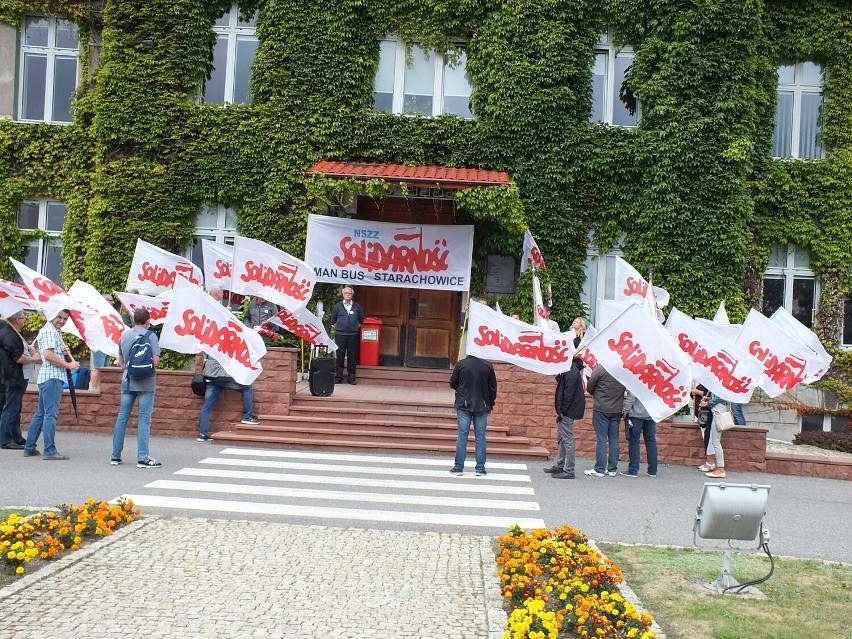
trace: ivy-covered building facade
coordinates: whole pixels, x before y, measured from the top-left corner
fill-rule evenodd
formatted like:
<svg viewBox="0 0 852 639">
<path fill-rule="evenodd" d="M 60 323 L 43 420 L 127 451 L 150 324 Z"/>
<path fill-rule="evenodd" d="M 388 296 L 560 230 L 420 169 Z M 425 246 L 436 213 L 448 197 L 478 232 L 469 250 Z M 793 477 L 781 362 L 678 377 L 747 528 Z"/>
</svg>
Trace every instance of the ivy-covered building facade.
<svg viewBox="0 0 852 639">
<path fill-rule="evenodd" d="M 200 239 L 230 242 L 238 235 L 259 238 L 299 256 L 303 254 L 307 216 L 314 212 L 367 219 L 475 225 L 473 294 L 499 297 L 502 309 L 530 316 L 528 275 L 517 276 L 524 228 L 530 227 L 549 265 L 543 276 L 553 288 L 554 316 L 565 328 L 578 313 L 595 320 L 597 299 L 612 298 L 613 258 L 619 254 L 670 292 L 673 304 L 688 314 L 711 317 L 723 299 L 733 322 L 753 307 L 769 314 L 782 305 L 817 333 L 836 358 L 830 374 L 801 413 L 805 429 L 845 429 L 845 412 L 832 404 L 848 405 L 852 336 L 852 55 L 852 8 L 846 0 L 731 0 L 645 3 L 628 0 L 464 0 L 210 1 L 196 0 L 0 0 L 0 256 L 5 277 L 11 277 L 10 255 L 66 285 L 81 277 L 103 290 L 123 288 L 137 237 L 200 261 Z M 442 308 L 446 336 L 458 332 L 460 297 L 402 290 L 358 292 L 358 297 L 396 329 L 382 351 L 394 363 L 418 365 L 418 353 L 409 356 L 405 333 L 413 333 L 417 308 Z M 407 181 L 389 166 L 469 168 L 509 177 L 489 184 L 466 178 Z M 440 346 L 420 362 L 452 361 L 458 346 L 450 336 Z M 345 164 L 350 170 L 334 175 L 312 170 L 319 162 Z"/>
</svg>

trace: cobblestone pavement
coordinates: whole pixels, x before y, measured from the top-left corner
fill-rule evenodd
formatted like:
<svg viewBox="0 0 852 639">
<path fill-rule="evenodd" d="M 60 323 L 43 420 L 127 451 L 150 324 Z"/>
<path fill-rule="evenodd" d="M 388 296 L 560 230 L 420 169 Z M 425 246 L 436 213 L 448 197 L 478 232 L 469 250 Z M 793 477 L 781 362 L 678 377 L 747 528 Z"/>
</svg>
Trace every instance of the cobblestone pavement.
<svg viewBox="0 0 852 639">
<path fill-rule="evenodd" d="M 0 638 L 100 637 L 262 638 L 305 639 L 332 637 L 339 639 L 498 639 L 506 627 L 490 536 L 370 530 L 227 520 L 146 517 L 112 536 L 69 555 L 0 592 Z"/>
</svg>

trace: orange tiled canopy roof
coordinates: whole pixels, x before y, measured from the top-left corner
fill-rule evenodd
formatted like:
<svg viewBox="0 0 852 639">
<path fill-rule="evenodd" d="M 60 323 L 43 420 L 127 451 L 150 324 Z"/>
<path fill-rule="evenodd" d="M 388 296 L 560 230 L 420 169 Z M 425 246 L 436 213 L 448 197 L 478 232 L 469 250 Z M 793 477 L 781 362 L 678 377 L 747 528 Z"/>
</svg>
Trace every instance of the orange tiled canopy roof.
<svg viewBox="0 0 852 639">
<path fill-rule="evenodd" d="M 354 162 L 341 162 L 321 160 L 308 169 L 308 174 L 321 174 L 329 177 L 364 178 L 377 178 L 395 181 L 439 184 L 446 188 L 459 188 L 471 186 L 490 186 L 510 183 L 508 172 L 470 168 L 460 168 L 437 165 L 418 165 L 412 166 L 399 164 Z"/>
</svg>

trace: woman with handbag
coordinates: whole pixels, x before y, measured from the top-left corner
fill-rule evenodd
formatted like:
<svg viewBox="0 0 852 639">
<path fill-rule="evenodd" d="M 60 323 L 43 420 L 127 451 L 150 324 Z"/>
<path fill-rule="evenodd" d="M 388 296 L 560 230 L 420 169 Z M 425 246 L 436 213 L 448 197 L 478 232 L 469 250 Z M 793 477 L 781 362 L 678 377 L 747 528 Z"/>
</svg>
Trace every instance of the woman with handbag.
<svg viewBox="0 0 852 639">
<path fill-rule="evenodd" d="M 729 404 L 711 392 L 701 402 L 701 406 L 711 409 L 713 417 L 712 425 L 708 427 L 710 434 L 710 441 L 707 448 L 707 456 L 705 464 L 699 468 L 708 478 L 725 478 L 724 453 L 721 444 L 722 423 L 724 420 L 719 415 L 726 411 L 731 418 Z"/>
<path fill-rule="evenodd" d="M 712 412 L 705 402 L 702 407 L 702 400 L 705 400 L 709 394 L 709 390 L 702 384 L 698 384 L 691 392 L 693 399 L 693 421 L 696 422 L 701 430 L 703 441 L 703 446 L 700 454 L 705 455 L 710 442 L 710 436 L 712 425 Z M 698 468 L 706 472 L 705 463 Z"/>
</svg>

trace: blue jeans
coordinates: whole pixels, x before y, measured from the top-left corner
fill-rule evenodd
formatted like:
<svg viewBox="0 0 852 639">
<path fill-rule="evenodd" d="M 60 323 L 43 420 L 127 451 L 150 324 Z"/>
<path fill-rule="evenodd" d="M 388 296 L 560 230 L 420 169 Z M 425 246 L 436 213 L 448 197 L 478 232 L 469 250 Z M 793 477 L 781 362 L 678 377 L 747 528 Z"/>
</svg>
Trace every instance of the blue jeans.
<svg viewBox="0 0 852 639">
<path fill-rule="evenodd" d="M 735 425 L 747 425 L 743 404 L 731 402 L 731 409 Z"/>
<path fill-rule="evenodd" d="M 0 445 L 6 445 L 19 442 L 22 438 L 21 427 L 20 429 L 22 400 L 26 390 L 26 386 L 7 385 L 5 402 L 0 419 Z"/>
<path fill-rule="evenodd" d="M 207 383 L 203 406 L 200 413 L 199 430 L 199 434 L 208 435 L 209 431 L 210 414 L 222 391 L 226 389 L 238 391 L 242 393 L 243 415 L 243 419 L 247 419 L 253 416 L 253 386 L 240 384 L 231 379 L 208 378 Z"/>
<path fill-rule="evenodd" d="M 595 409 L 593 413 L 593 427 L 595 431 L 596 439 L 595 471 L 601 473 L 617 471 L 619 455 L 619 426 L 621 418 L 621 413 L 604 413 Z M 609 449 L 607 454 L 607 443 Z"/>
<path fill-rule="evenodd" d="M 43 433 L 44 453 L 47 457 L 58 453 L 55 444 L 55 438 L 56 426 L 63 389 L 63 380 L 57 379 L 49 379 L 39 384 L 39 395 L 37 409 L 29 425 L 24 452 L 30 452 L 35 450 L 38 438 Z"/>
<path fill-rule="evenodd" d="M 633 426 L 628 429 L 629 451 L 629 460 L 628 473 L 632 475 L 638 475 L 640 464 L 640 436 L 644 439 L 647 459 L 647 472 L 652 475 L 657 475 L 657 462 L 656 423 L 650 419 L 645 419 L 629 418 Z"/>
<path fill-rule="evenodd" d="M 114 430 L 112 453 L 112 459 L 121 459 L 127 425 L 129 420 L 134 403 L 138 399 L 139 403 L 138 416 L 137 451 L 137 461 L 145 461 L 149 456 L 149 443 L 151 419 L 155 393 L 151 391 L 134 391 L 122 390 L 119 410 Z"/>
<path fill-rule="evenodd" d="M 457 409 L 457 421 L 458 433 L 454 466 L 457 469 L 463 469 L 466 457 L 468 436 L 471 422 L 473 420 L 475 441 L 475 470 L 484 470 L 486 461 L 486 429 L 488 413 L 484 412 L 472 413 L 468 411 Z"/>
</svg>

